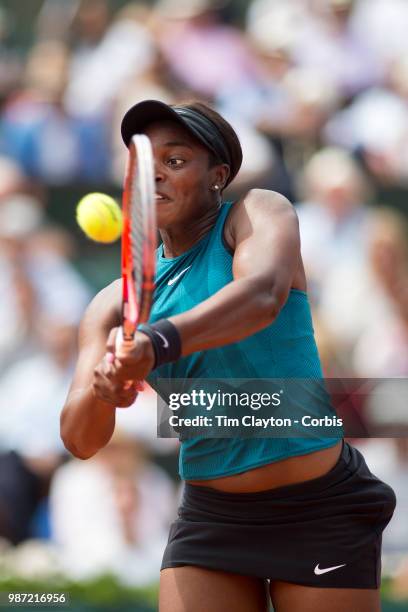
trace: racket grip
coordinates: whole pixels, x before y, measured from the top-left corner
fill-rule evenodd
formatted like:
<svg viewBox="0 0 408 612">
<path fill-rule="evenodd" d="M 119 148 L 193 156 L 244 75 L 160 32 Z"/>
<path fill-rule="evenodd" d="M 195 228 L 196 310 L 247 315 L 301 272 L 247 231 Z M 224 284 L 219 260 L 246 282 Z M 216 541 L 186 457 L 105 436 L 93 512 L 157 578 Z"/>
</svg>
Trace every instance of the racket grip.
<svg viewBox="0 0 408 612">
<path fill-rule="evenodd" d="M 117 334 L 116 338 L 115 347 L 115 353 L 118 357 L 125 356 L 133 349 L 135 345 L 133 340 L 125 340 L 123 336 L 123 331 L 122 327 L 120 327 Z"/>
<path fill-rule="evenodd" d="M 134 344 L 133 340 L 125 340 L 123 336 L 123 331 L 122 327 L 120 327 L 117 334 L 115 344 L 115 353 L 118 357 L 125 356 L 134 348 Z M 124 382 L 123 386 L 124 390 L 130 389 L 133 384 L 133 380 L 129 380 Z"/>
</svg>

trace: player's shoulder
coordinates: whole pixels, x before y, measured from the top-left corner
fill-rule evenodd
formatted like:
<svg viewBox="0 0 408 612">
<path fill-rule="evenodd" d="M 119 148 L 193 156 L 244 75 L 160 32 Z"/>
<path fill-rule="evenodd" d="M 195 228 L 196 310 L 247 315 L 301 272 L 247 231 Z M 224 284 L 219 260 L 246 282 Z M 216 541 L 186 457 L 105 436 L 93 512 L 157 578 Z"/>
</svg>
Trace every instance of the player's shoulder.
<svg viewBox="0 0 408 612">
<path fill-rule="evenodd" d="M 286 231 L 286 228 L 294 228 L 298 232 L 298 218 L 294 207 L 288 199 L 278 192 L 262 189 L 251 189 L 236 202 L 234 204 L 228 214 L 224 228 L 224 237 L 225 241 L 231 250 L 235 250 L 236 244 L 240 236 L 245 237 L 254 232 L 254 227 L 256 232 L 282 231 Z"/>
<path fill-rule="evenodd" d="M 266 206 L 271 210 L 283 210 L 281 209 L 289 210 L 293 210 L 294 208 L 291 202 L 281 193 L 271 190 L 256 188 L 251 189 L 237 202 L 238 206 L 241 204 L 248 208 L 254 209 Z"/>
<path fill-rule="evenodd" d="M 278 192 L 264 189 L 254 188 L 245 193 L 232 207 L 228 221 L 231 227 L 244 221 L 250 217 L 257 216 L 270 218 L 275 216 L 284 214 L 297 219 L 296 211 L 292 203 L 282 194 Z"/>
</svg>

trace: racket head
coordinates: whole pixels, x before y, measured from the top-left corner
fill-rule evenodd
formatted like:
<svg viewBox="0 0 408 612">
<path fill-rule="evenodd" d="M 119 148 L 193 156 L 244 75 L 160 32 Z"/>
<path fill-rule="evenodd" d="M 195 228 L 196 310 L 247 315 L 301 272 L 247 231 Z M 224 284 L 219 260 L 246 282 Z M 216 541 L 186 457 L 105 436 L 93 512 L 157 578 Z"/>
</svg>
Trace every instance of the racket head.
<svg viewBox="0 0 408 612">
<path fill-rule="evenodd" d="M 154 168 L 153 152 L 149 138 L 145 135 L 134 135 L 131 139 L 125 175 L 122 210 L 123 214 L 122 247 L 122 334 L 124 342 L 132 342 L 138 325 L 149 319 L 154 289 L 155 265 L 155 254 L 157 237 Z"/>
</svg>

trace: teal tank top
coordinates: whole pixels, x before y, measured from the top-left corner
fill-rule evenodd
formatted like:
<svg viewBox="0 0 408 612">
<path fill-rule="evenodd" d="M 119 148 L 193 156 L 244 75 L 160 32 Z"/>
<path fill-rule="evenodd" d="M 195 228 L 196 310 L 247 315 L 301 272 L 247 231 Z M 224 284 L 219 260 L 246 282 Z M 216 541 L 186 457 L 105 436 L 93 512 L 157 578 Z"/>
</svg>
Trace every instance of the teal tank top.
<svg viewBox="0 0 408 612">
<path fill-rule="evenodd" d="M 275 321 L 266 328 L 241 341 L 221 347 L 192 354 L 181 358 L 176 362 L 160 366 L 149 375 L 148 382 L 157 389 L 157 379 L 192 378 L 226 379 L 287 378 L 323 378 L 315 340 L 309 304 L 306 292 L 292 289 L 286 302 Z M 175 258 L 164 258 L 162 244 L 157 251 L 156 289 L 150 319 L 151 323 L 163 318 L 168 318 L 192 308 L 205 300 L 233 280 L 232 269 L 232 254 L 224 239 L 224 224 L 232 203 L 223 203 L 214 228 L 188 251 Z M 179 460 L 180 477 L 187 480 L 208 479 L 232 475 L 293 456 L 306 454 L 332 446 L 338 442 L 338 438 L 297 438 L 195 438 L 182 441 Z"/>
</svg>

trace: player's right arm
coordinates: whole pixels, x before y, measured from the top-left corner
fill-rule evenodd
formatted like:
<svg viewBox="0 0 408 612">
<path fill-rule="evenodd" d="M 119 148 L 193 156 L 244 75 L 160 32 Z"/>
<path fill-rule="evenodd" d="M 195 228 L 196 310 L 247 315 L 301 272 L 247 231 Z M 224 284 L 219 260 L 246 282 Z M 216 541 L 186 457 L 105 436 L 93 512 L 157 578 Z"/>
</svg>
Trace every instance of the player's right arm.
<svg viewBox="0 0 408 612">
<path fill-rule="evenodd" d="M 114 431 L 116 406 L 126 407 L 133 403 L 138 392 L 134 386 L 126 391 L 123 387 L 123 383 L 117 380 L 115 373 L 116 369 L 114 363 L 110 363 L 106 351 L 111 330 L 120 324 L 120 301 L 121 294 L 120 281 L 116 281 L 96 295 L 89 306 L 80 325 L 79 338 L 79 354 L 73 380 L 61 416 L 61 437 L 67 449 L 78 458 L 85 459 L 94 455 L 97 451 L 108 443 Z"/>
</svg>

